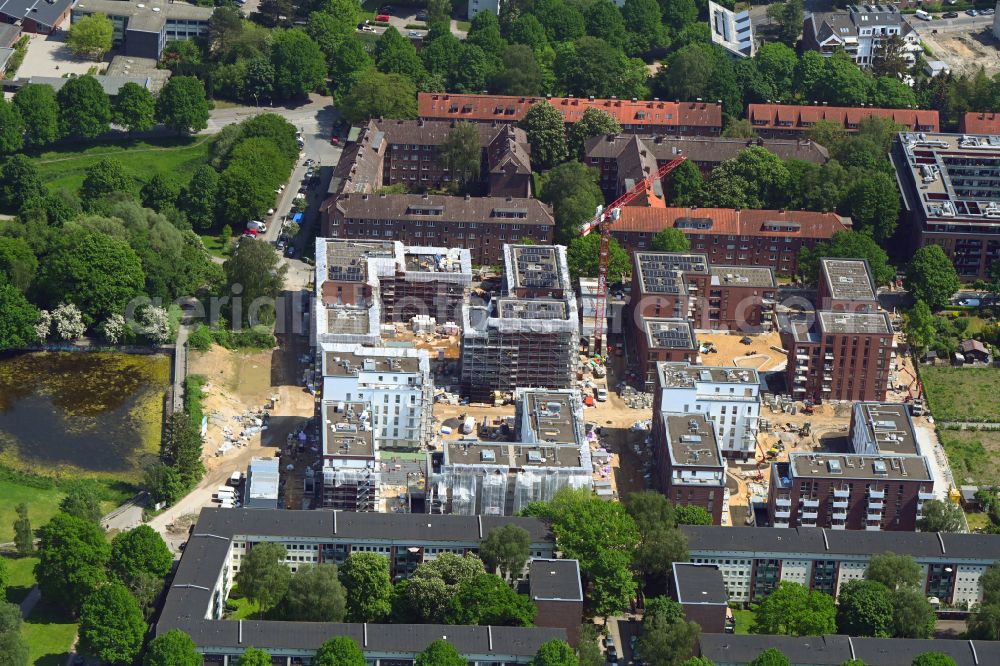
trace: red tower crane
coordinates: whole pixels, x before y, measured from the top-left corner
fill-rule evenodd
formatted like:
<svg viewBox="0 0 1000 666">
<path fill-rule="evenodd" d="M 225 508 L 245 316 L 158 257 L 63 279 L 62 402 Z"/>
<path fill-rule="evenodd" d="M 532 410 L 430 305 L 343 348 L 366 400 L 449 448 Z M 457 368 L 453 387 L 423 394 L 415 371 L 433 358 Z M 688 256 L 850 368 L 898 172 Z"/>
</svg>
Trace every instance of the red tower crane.
<svg viewBox="0 0 1000 666">
<path fill-rule="evenodd" d="M 652 190 L 655 183 L 668 174 L 688 158 L 682 155 L 663 165 L 654 173 L 649 175 L 606 207 L 598 207 L 594 218 L 580 226 L 580 234 L 587 237 L 595 228 L 600 231 L 601 236 L 594 331 L 595 353 L 601 354 L 604 324 L 606 315 L 607 276 L 610 235 L 610 227 L 620 218 L 621 208 L 643 194 L 656 197 Z"/>
</svg>

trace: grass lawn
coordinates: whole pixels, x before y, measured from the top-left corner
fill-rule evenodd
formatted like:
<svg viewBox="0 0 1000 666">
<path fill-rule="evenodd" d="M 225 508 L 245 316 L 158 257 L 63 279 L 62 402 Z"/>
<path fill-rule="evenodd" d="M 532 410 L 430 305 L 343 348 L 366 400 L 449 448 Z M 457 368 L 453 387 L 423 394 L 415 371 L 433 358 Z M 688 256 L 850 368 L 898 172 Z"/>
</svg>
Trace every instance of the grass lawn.
<svg viewBox="0 0 1000 666">
<path fill-rule="evenodd" d="M 755 613 L 751 610 L 733 610 L 735 621 L 735 634 L 750 634 L 750 629 L 755 619 Z"/>
<path fill-rule="evenodd" d="M 22 626 L 22 632 L 28 644 L 29 650 L 29 664 L 33 666 L 63 666 L 66 662 L 68 654 L 77 633 L 78 626 L 67 619 L 59 612 L 46 606 L 41 601 Z"/>
<path fill-rule="evenodd" d="M 63 492 L 56 488 L 38 488 L 20 484 L 13 480 L 0 479 L 0 542 L 8 542 L 13 540 L 14 535 L 13 524 L 16 519 L 16 513 L 15 509 L 18 503 L 25 502 L 28 506 L 28 514 L 33 528 L 37 529 L 46 523 L 57 512 L 59 503 L 64 496 Z"/>
<path fill-rule="evenodd" d="M 984 529 L 990 525 L 990 521 L 989 516 L 985 512 L 971 513 L 966 512 L 966 517 L 970 530 L 973 531 L 977 529 Z"/>
<path fill-rule="evenodd" d="M 471 22 L 467 21 L 460 20 L 456 20 L 456 26 L 457 30 L 467 32 L 471 29 Z"/>
<path fill-rule="evenodd" d="M 193 137 L 143 140 L 129 140 L 94 143 L 75 149 L 67 147 L 54 151 L 46 151 L 34 157 L 41 180 L 52 190 L 64 189 L 76 192 L 83 183 L 86 169 L 105 158 L 117 158 L 124 164 L 126 172 L 139 181 L 146 182 L 157 173 L 174 180 L 177 184 L 185 185 L 196 168 L 207 162 L 212 136 L 197 136 Z"/>
<path fill-rule="evenodd" d="M 227 619 L 234 620 L 251 619 L 255 619 L 258 611 L 258 605 L 245 598 L 235 599 L 231 598 L 227 601 L 227 605 L 235 608 L 237 610 L 227 613 Z"/>
<path fill-rule="evenodd" d="M 928 366 L 920 368 L 920 375 L 927 395 L 930 411 L 938 422 L 958 421 L 995 422 L 1000 420 L 1000 369 L 990 368 L 959 368 Z"/>
<path fill-rule="evenodd" d="M 36 582 L 33 571 L 34 565 L 38 562 L 38 558 L 32 557 L 10 557 L 4 556 L 6 566 L 9 576 L 9 580 L 6 592 L 6 602 L 19 604 L 27 595 Z"/>
<path fill-rule="evenodd" d="M 229 259 L 231 252 L 232 235 L 227 242 L 223 236 L 219 234 L 213 235 L 205 234 L 200 237 L 206 249 L 211 256 L 223 259 Z"/>
<path fill-rule="evenodd" d="M 993 485 L 1000 483 L 1000 432 L 992 431 L 960 431 L 939 429 L 939 438 L 945 449 L 956 483 L 961 484 L 967 483 Z"/>
</svg>

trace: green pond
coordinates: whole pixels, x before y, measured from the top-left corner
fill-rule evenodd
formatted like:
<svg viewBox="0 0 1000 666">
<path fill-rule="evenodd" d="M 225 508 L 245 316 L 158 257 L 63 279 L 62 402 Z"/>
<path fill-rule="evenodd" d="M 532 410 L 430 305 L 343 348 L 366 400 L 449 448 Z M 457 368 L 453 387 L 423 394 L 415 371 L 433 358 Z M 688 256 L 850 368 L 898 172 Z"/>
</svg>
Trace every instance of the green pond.
<svg viewBox="0 0 1000 666">
<path fill-rule="evenodd" d="M 65 477 L 71 475 L 137 480 L 143 466 L 155 457 L 159 449 L 164 398 L 170 379 L 170 358 L 163 355 L 142 355 L 96 352 L 46 352 L 0 356 L 0 465 L 41 475 Z"/>
</svg>

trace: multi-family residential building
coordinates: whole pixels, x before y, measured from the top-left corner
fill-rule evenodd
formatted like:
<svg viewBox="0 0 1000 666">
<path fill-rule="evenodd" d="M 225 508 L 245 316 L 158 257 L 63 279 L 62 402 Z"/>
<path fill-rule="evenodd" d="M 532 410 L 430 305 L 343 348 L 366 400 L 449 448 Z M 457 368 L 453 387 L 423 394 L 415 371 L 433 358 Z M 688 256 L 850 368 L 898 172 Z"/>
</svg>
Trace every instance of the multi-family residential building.
<svg viewBox="0 0 1000 666">
<path fill-rule="evenodd" d="M 930 533 L 891 531 L 850 531 L 803 527 L 792 529 L 755 527 L 680 526 L 687 539 L 690 562 L 716 564 L 721 569 L 731 602 L 747 603 L 764 598 L 782 581 L 790 581 L 836 596 L 845 582 L 862 578 L 872 556 L 888 552 L 913 557 L 924 571 L 924 593 L 950 606 L 975 605 L 982 600 L 980 577 L 987 568 L 1000 558 L 1000 537 L 993 535 L 958 533 Z"/>
<path fill-rule="evenodd" d="M 654 413 L 652 432 L 654 453 L 662 492 L 675 505 L 701 506 L 707 510 L 716 525 L 721 523 L 723 500 L 725 492 L 725 473 L 726 463 L 712 423 L 704 413 Z"/>
<path fill-rule="evenodd" d="M 695 363 L 700 362 L 698 341 L 694 328 L 691 322 L 685 318 L 667 318 L 646 317 L 636 319 L 634 325 L 627 328 L 631 349 L 635 350 L 634 362 L 638 369 L 638 379 L 643 390 L 649 392 L 653 391 L 656 383 L 658 362 L 674 362 Z"/>
<path fill-rule="evenodd" d="M 15 24 L 24 33 L 50 34 L 57 30 L 69 15 L 73 4 L 73 0 L 0 0 L 0 22 Z"/>
<path fill-rule="evenodd" d="M 429 244 L 468 248 L 473 262 L 478 265 L 494 265 L 501 261 L 503 244 L 527 238 L 538 243 L 551 243 L 555 224 L 550 207 L 533 198 L 452 196 L 407 194 L 392 195 L 380 194 L 346 194 L 327 200 L 322 207 L 323 232 L 327 237 L 351 240 L 395 239 L 411 245 Z"/>
<path fill-rule="evenodd" d="M 671 597 L 681 605 L 686 620 L 697 622 L 703 632 L 725 632 L 728 604 L 728 596 L 721 572 L 716 565 L 673 562 L 672 567 L 672 579 L 669 586 Z"/>
<path fill-rule="evenodd" d="M 441 450 L 428 453 L 427 507 L 429 512 L 468 515 L 516 515 L 532 501 L 550 501 L 561 488 L 592 488 L 593 468 L 589 441 L 585 432 L 581 396 L 575 390 L 520 389 L 515 393 L 516 413 L 512 440 L 449 440 L 444 442 Z"/>
<path fill-rule="evenodd" d="M 543 643 L 555 639 L 566 640 L 567 632 L 561 623 L 570 613 L 551 613 L 551 607 L 539 604 L 539 627 L 464 626 L 360 624 L 223 619 L 226 602 L 243 558 L 255 545 L 266 542 L 280 543 L 287 548 L 286 564 L 294 571 L 303 564 L 342 563 L 353 552 L 372 552 L 386 557 L 395 580 L 409 576 L 419 564 L 443 553 L 475 553 L 492 530 L 508 524 L 518 525 L 529 533 L 531 558 L 553 559 L 554 538 L 544 523 L 536 519 L 492 516 L 424 516 L 415 521 L 413 515 L 335 511 L 293 511 L 233 509 L 204 509 L 192 531 L 164 602 L 155 631 L 158 636 L 174 628 L 189 634 L 206 665 L 224 666 L 234 664 L 249 645 L 267 651 L 275 662 L 311 664 L 317 649 L 329 637 L 343 635 L 353 638 L 369 662 L 378 666 L 411 666 L 415 657 L 433 641 L 445 637 L 472 666 L 529 662 Z M 538 597 L 545 597 L 545 591 L 570 589 L 575 568 L 561 565 L 549 569 L 551 580 L 535 582 Z M 527 569 L 538 574 L 537 564 Z"/>
<path fill-rule="evenodd" d="M 708 0 L 709 26 L 712 42 L 718 45 L 737 58 L 746 58 L 753 57 L 756 51 L 756 46 L 751 18 L 749 10 L 735 12 L 729 9 Z"/>
<path fill-rule="evenodd" d="M 818 310 L 837 312 L 875 312 L 879 309 L 874 280 L 867 260 L 859 259 L 844 259 L 822 258 L 819 263 L 819 275 L 817 290 L 816 306 Z"/>
<path fill-rule="evenodd" d="M 1000 255 L 1000 136 L 919 133 L 901 133 L 895 141 L 891 155 L 902 191 L 904 214 L 914 233 L 910 234 L 916 245 L 939 244 L 950 258 L 960 277 L 966 281 L 989 278 L 991 267 Z"/>
<path fill-rule="evenodd" d="M 803 27 L 803 49 L 817 51 L 826 58 L 842 50 L 861 67 L 871 67 L 888 40 L 896 36 L 902 41 L 903 55 L 908 65 L 914 64 L 917 55 L 922 49 L 917 33 L 911 28 L 897 7 L 890 5 L 849 5 L 846 10 L 830 12 L 812 13 L 806 17 Z"/>
<path fill-rule="evenodd" d="M 529 561 L 528 570 L 529 597 L 538 609 L 538 614 L 534 622 L 535 626 L 565 628 L 571 645 L 577 644 L 578 633 L 582 622 L 584 598 L 579 569 L 579 561 L 570 559 L 546 559 L 536 558 Z"/>
<path fill-rule="evenodd" d="M 710 265 L 771 267 L 779 276 L 797 274 L 799 250 L 803 247 L 811 248 L 821 241 L 828 240 L 833 234 L 850 228 L 852 220 L 832 213 L 780 210 L 744 210 L 713 208 L 675 208 L 623 206 L 619 219 L 611 229 L 612 236 L 629 252 L 650 250 L 655 234 L 667 228 L 679 228 L 689 239 L 692 253 L 706 255 Z"/>
<path fill-rule="evenodd" d="M 687 413 L 704 414 L 714 426 L 716 437 L 726 458 L 747 461 L 755 458 L 756 437 L 759 426 L 761 380 L 756 370 L 731 367 L 695 366 L 688 363 L 657 363 L 653 410 L 662 419 L 670 414 Z"/>
<path fill-rule="evenodd" d="M 629 190 L 660 167 L 681 156 L 685 156 L 706 174 L 724 161 L 735 158 L 740 152 L 750 147 L 763 147 L 783 160 L 795 159 L 821 165 L 829 159 L 828 151 L 821 145 L 806 139 L 747 139 L 712 136 L 695 136 L 612 134 L 592 137 L 585 142 L 585 163 L 598 169 L 600 186 L 606 197 L 612 200 Z M 654 193 L 662 198 L 662 183 L 656 183 Z"/>
<path fill-rule="evenodd" d="M 205 7 L 179 2 L 156 0 L 137 2 L 130 0 L 85 0 L 72 6 L 71 20 L 75 23 L 81 18 L 95 14 L 104 14 L 110 19 L 114 28 L 113 44 L 128 56 L 159 59 L 167 43 L 171 41 L 184 41 L 206 36 L 208 32 L 208 23 L 214 11 L 214 7 Z"/>
<path fill-rule="evenodd" d="M 963 114 L 959 126 L 959 131 L 964 134 L 979 135 L 1000 135 L 1000 114 L 992 112 L 974 112 L 970 111 Z"/>
<path fill-rule="evenodd" d="M 322 466 L 313 478 L 314 497 L 313 508 L 353 511 L 376 511 L 383 510 L 381 503 L 380 445 L 378 433 L 372 426 L 372 403 L 360 401 L 350 402 L 340 399 L 326 399 L 321 403 L 319 413 L 322 436 L 321 460 Z"/>
<path fill-rule="evenodd" d="M 838 107 L 819 105 L 748 104 L 747 116 L 756 133 L 765 137 L 793 137 L 800 136 L 821 120 L 832 123 L 848 132 L 856 132 L 862 120 L 871 117 L 886 118 L 915 132 L 938 132 L 940 127 L 938 110 L 890 109 L 868 107 Z"/>
<path fill-rule="evenodd" d="M 413 316 L 421 315 L 433 317 L 439 322 L 457 321 L 471 282 L 471 257 L 467 250 L 451 247 L 405 246 L 401 241 L 321 238 L 316 240 L 316 294 L 313 312 L 314 339 L 316 343 L 346 343 L 379 344 L 382 324 L 410 321 Z"/>
<path fill-rule="evenodd" d="M 365 347 L 355 344 L 322 343 L 319 347 L 322 363 L 323 397 L 326 401 L 351 403 L 358 402 L 370 404 L 371 424 L 382 447 L 394 449 L 421 449 L 430 439 L 432 428 L 433 381 L 430 375 L 429 355 L 426 350 L 404 347 Z"/>
<path fill-rule="evenodd" d="M 753 266 L 710 266 L 706 255 L 656 252 L 635 252 L 630 304 L 631 322 L 638 322 L 647 317 L 688 318 L 696 329 L 731 330 L 750 332 L 760 332 L 771 328 L 777 285 L 773 269 Z"/>
<path fill-rule="evenodd" d="M 686 135 L 719 135 L 722 127 L 722 106 L 716 102 L 676 102 L 655 100 L 602 99 L 575 97 L 541 97 L 420 92 L 418 96 L 418 116 L 426 120 L 467 120 L 472 122 L 513 124 L 521 121 L 531 106 L 538 103 L 549 103 L 562 113 L 566 125 L 570 125 L 580 120 L 587 108 L 598 108 L 613 116 L 625 133 L 663 133 Z"/>
<path fill-rule="evenodd" d="M 577 356 L 580 343 L 579 318 L 573 286 L 570 279 L 565 246 L 505 244 L 503 248 L 504 266 L 502 293 L 485 300 L 476 296 L 464 307 L 462 315 L 461 382 L 463 392 L 475 401 L 492 400 L 493 391 L 511 392 L 519 388 L 570 388 L 574 385 L 578 362 Z"/>
</svg>

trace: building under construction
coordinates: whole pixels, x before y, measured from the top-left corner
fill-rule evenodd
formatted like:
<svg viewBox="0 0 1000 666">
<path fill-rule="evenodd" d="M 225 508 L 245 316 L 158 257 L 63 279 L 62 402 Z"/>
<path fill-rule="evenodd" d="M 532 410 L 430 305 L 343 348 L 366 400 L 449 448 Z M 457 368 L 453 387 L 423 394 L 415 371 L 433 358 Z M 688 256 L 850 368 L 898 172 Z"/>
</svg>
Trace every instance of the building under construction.
<svg viewBox="0 0 1000 666">
<path fill-rule="evenodd" d="M 428 455 L 429 482 L 427 488 L 428 512 L 468 515 L 515 515 L 533 501 L 549 501 L 561 488 L 588 488 L 592 487 L 593 469 L 589 443 L 586 436 L 580 394 L 574 390 L 521 389 L 517 390 L 514 441 L 451 440 L 445 442 L 443 448 Z"/>
<path fill-rule="evenodd" d="M 468 250 L 455 248 L 404 246 L 400 241 L 362 241 L 318 238 L 316 242 L 316 343 L 331 342 L 375 344 L 380 340 L 380 325 L 384 323 L 405 322 L 418 315 L 430 316 L 440 323 L 458 320 L 471 282 L 471 257 Z"/>
<path fill-rule="evenodd" d="M 505 269 L 501 295 L 484 300 L 478 297 L 472 298 L 462 310 L 461 373 L 463 392 L 476 402 L 491 400 L 493 391 L 511 392 L 519 388 L 544 388 L 559 389 L 572 387 L 577 369 L 577 356 L 580 343 L 579 315 L 566 261 L 566 250 L 564 246 L 504 245 Z"/>
<path fill-rule="evenodd" d="M 372 429 L 369 403 L 326 400 L 322 404 L 320 410 L 322 422 L 322 464 L 315 487 L 317 508 L 351 511 L 380 511 L 379 449 L 376 432 Z"/>
</svg>

